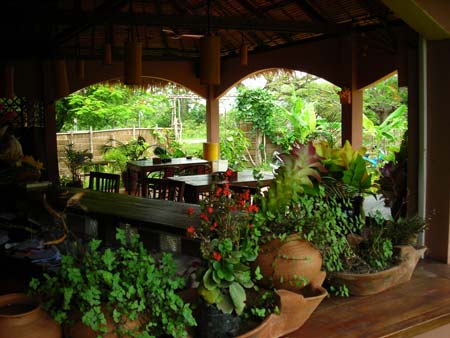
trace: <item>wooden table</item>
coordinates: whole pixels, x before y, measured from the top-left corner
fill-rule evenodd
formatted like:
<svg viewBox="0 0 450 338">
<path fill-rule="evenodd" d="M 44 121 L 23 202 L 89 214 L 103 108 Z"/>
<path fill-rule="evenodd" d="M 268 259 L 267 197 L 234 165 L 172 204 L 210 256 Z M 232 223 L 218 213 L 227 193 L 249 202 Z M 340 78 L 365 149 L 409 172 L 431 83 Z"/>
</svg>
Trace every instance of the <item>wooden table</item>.
<svg viewBox="0 0 450 338">
<path fill-rule="evenodd" d="M 198 158 L 194 158 L 188 159 L 184 157 L 182 158 L 172 158 L 171 162 L 161 163 L 154 163 L 152 159 L 148 160 L 143 160 L 131 161 L 127 162 L 127 167 L 128 177 L 131 177 L 132 173 L 137 173 L 139 182 L 143 182 L 144 177 L 151 172 L 163 170 L 166 168 L 175 167 L 182 169 L 194 165 L 206 164 L 210 163 L 206 160 Z M 146 197 L 147 195 L 147 189 L 141 183 L 141 196 Z M 131 194 L 130 180 L 128 180 L 128 187 L 127 191 Z"/>
<path fill-rule="evenodd" d="M 208 174 L 204 175 L 199 175 L 177 176 L 171 177 L 168 179 L 185 182 L 185 201 L 189 203 L 198 203 L 200 195 L 211 191 L 213 183 L 222 184 L 227 183 L 227 181 L 215 181 L 212 174 Z M 273 174 L 263 173 L 261 179 L 257 181 L 253 176 L 252 172 L 247 170 L 247 171 L 238 172 L 238 176 L 236 180 L 229 181 L 230 185 L 253 187 L 257 187 L 259 182 L 260 186 L 268 186 L 274 178 Z"/>
</svg>

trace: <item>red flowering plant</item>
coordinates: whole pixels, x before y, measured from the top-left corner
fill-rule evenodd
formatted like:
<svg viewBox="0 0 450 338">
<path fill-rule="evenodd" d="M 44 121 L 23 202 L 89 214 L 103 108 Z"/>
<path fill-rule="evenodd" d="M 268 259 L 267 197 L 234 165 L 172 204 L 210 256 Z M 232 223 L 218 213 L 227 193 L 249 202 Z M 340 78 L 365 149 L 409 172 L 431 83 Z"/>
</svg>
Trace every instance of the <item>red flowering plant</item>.
<svg viewBox="0 0 450 338">
<path fill-rule="evenodd" d="M 199 213 L 200 223 L 197 227 L 190 226 L 187 230 L 189 236 L 200 240 L 200 247 L 201 253 L 206 263 L 205 270 L 202 275 L 198 291 L 205 301 L 210 304 L 215 304 L 220 311 L 230 314 L 234 311 L 238 316 L 244 311 L 246 300 L 246 290 L 254 286 L 253 280 L 260 273 L 251 270 L 250 263 L 256 259 L 258 252 L 258 246 L 259 230 L 253 226 L 254 215 L 259 208 L 251 203 L 249 190 L 242 193 L 233 192 L 230 188 L 228 183 L 216 186 L 209 196 L 202 200 Z M 190 208 L 189 212 L 191 216 L 195 212 Z"/>
</svg>

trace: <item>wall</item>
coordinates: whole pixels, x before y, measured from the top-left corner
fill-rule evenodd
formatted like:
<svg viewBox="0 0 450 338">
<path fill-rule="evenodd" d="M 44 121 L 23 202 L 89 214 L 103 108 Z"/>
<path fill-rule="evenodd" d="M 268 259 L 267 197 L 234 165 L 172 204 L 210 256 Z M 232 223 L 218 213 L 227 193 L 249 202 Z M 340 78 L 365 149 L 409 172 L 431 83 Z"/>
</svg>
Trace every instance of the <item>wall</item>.
<svg viewBox="0 0 450 338">
<path fill-rule="evenodd" d="M 93 154 L 93 161 L 103 160 L 102 151 L 102 146 L 109 142 L 110 138 L 125 144 L 135 137 L 136 139 L 139 135 L 143 137 L 149 145 L 159 143 L 154 135 L 155 129 L 145 128 L 127 128 L 125 129 L 104 130 L 96 131 L 86 131 L 62 133 L 57 133 L 57 149 L 59 168 L 59 175 L 61 176 L 70 174 L 65 163 L 65 147 L 70 144 L 74 144 L 74 150 L 86 150 Z"/>
</svg>

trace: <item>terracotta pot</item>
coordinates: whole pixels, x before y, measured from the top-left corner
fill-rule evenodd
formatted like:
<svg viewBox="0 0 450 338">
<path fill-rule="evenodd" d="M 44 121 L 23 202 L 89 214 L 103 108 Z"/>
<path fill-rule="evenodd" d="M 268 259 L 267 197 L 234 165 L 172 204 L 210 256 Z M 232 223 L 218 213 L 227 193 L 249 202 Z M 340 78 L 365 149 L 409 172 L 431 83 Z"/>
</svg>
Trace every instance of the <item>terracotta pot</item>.
<svg viewBox="0 0 450 338">
<path fill-rule="evenodd" d="M 238 338 L 277 338 L 288 334 L 300 328 L 306 321 L 321 302 L 327 295 L 327 292 L 324 288 L 320 287 L 311 291 L 311 295 L 307 297 L 291 291 L 285 290 L 278 290 L 276 291 L 280 298 L 280 315 L 272 314 L 268 317 L 256 328 L 244 334 L 238 336 Z"/>
<path fill-rule="evenodd" d="M 61 327 L 42 310 L 38 302 L 24 294 L 7 294 L 0 297 L 0 338 L 60 338 L 62 335 Z"/>
<path fill-rule="evenodd" d="M 319 278 L 321 274 L 322 258 L 320 252 L 316 249 L 308 242 L 304 240 L 297 240 L 298 236 L 295 234 L 287 237 L 285 241 L 276 239 L 262 245 L 256 263 L 260 268 L 263 278 L 260 284 L 266 287 L 273 286 L 278 289 L 284 289 L 292 291 L 298 291 Z"/>
<path fill-rule="evenodd" d="M 357 296 L 365 296 L 379 293 L 399 284 L 409 281 L 420 258 L 424 254 L 427 249 L 425 247 L 417 249 L 411 246 L 396 246 L 399 250 L 399 258 L 401 262 L 400 264 L 389 269 L 375 273 L 360 274 L 352 273 L 336 273 L 332 278 L 333 284 L 337 286 L 342 285 L 346 285 L 349 290 L 350 295 Z"/>
</svg>

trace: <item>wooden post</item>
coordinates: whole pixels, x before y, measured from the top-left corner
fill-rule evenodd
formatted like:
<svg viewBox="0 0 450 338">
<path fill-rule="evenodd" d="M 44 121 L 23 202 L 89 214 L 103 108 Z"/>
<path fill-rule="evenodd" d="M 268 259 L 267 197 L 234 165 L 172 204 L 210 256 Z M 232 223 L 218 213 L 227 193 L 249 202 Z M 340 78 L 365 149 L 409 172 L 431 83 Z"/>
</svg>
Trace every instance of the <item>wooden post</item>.
<svg viewBox="0 0 450 338">
<path fill-rule="evenodd" d="M 350 141 L 354 149 L 359 149 L 362 145 L 362 125 L 363 103 L 363 90 L 358 89 L 357 79 L 358 77 L 358 70 L 357 66 L 358 62 L 358 57 L 356 39 L 354 36 L 343 38 L 342 65 L 343 73 L 343 78 L 347 79 L 347 88 L 341 88 L 349 91 L 350 96 L 341 101 L 342 113 L 342 145 L 344 145 L 346 140 Z"/>
<path fill-rule="evenodd" d="M 93 156 L 94 158 L 94 149 L 93 134 L 93 130 L 91 126 L 90 125 L 89 132 L 89 140 L 90 148 L 90 152 Z"/>
</svg>

